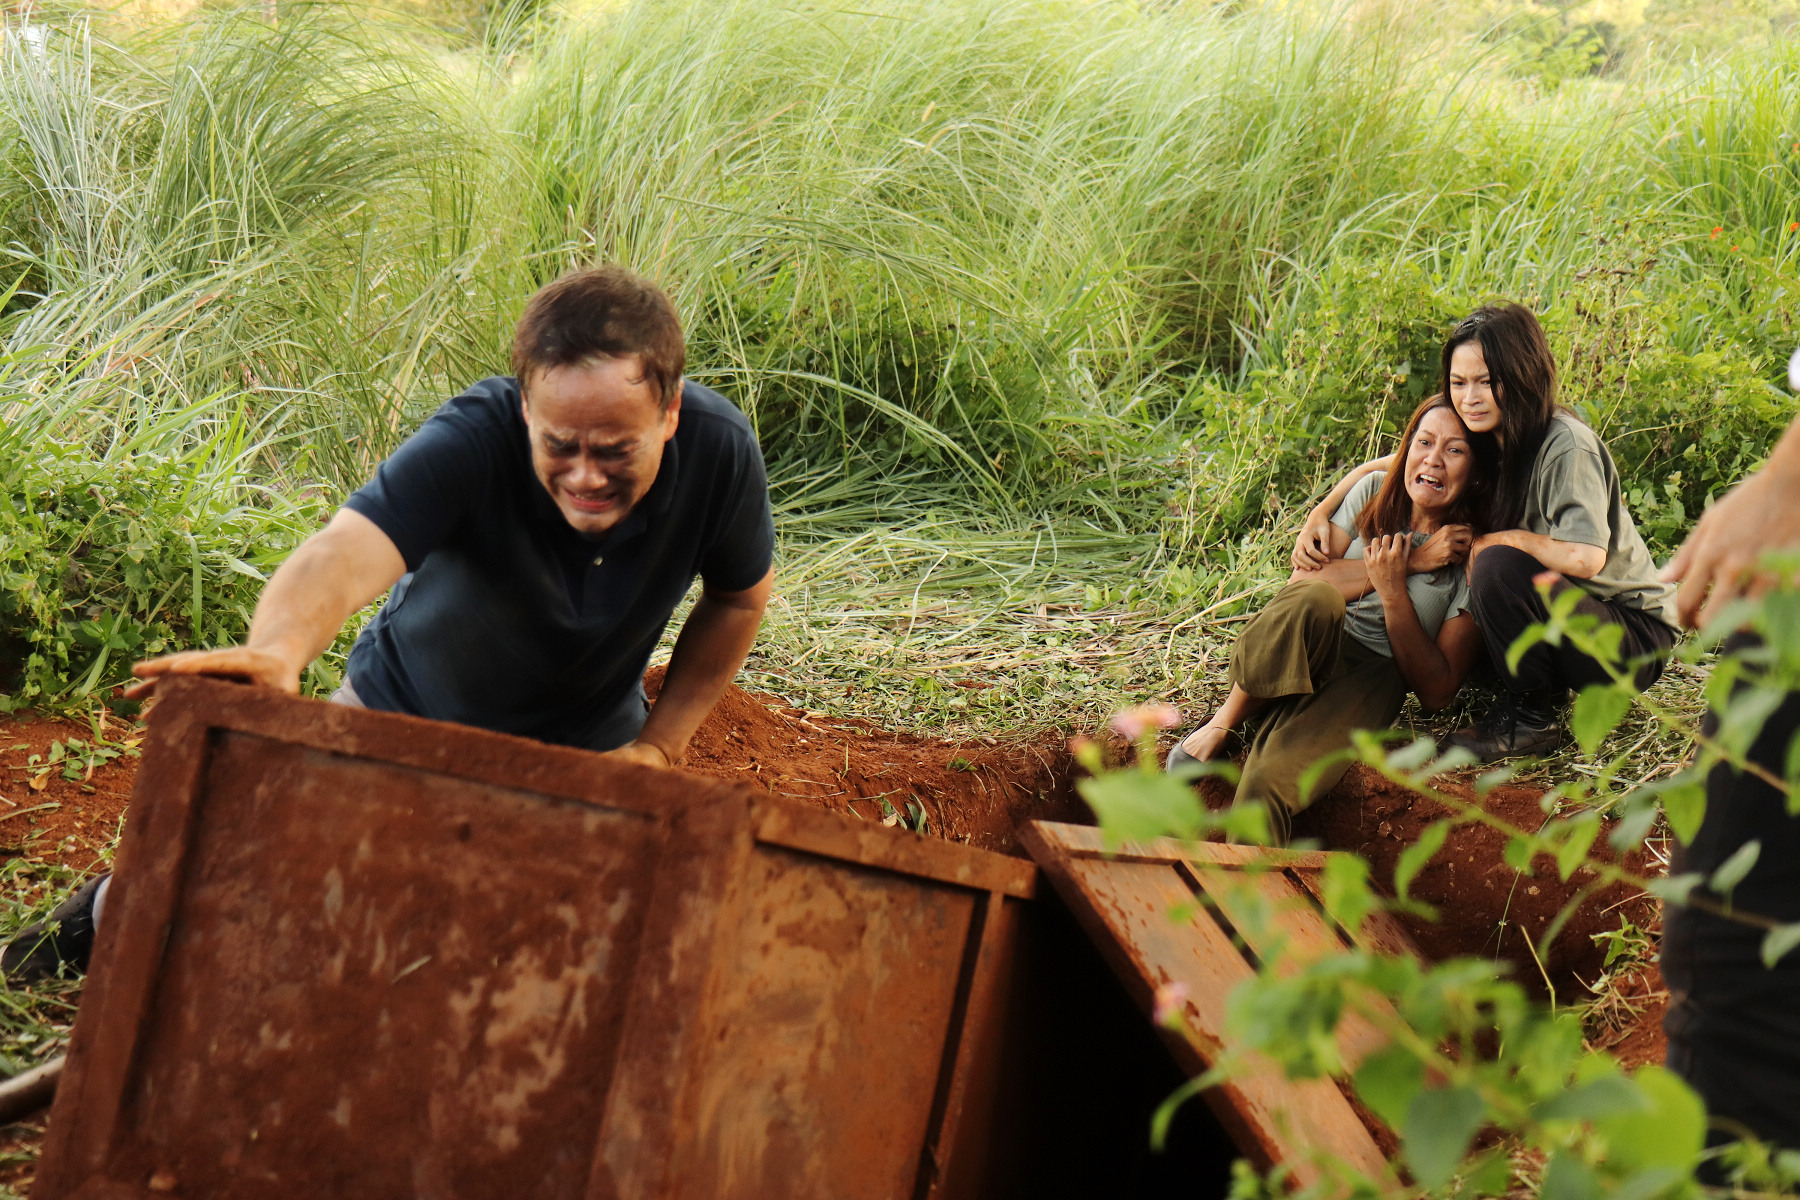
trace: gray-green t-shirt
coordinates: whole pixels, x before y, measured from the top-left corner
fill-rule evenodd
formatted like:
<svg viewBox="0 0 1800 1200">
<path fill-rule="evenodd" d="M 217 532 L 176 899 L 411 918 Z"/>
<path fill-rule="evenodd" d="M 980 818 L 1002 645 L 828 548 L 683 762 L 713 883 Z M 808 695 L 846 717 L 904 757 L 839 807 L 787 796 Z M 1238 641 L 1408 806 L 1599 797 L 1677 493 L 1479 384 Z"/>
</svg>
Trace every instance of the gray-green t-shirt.
<svg viewBox="0 0 1800 1200">
<path fill-rule="evenodd" d="M 1653 615 L 1672 626 L 1677 622 L 1673 606 L 1674 585 L 1659 582 L 1654 562 L 1624 502 L 1618 471 L 1608 451 L 1592 429 L 1571 415 L 1560 412 L 1554 416 L 1534 463 L 1521 528 L 1560 541 L 1596 546 L 1606 551 L 1606 563 L 1593 578 L 1574 581 L 1597 599 L 1612 602 Z"/>
<path fill-rule="evenodd" d="M 1451 564 L 1432 572 L 1408 575 L 1407 592 L 1426 635 L 1435 640 L 1444 622 L 1468 610 L 1469 589 L 1464 568 L 1459 564 Z M 1373 590 L 1347 605 L 1346 632 L 1369 649 L 1391 658 L 1393 653 L 1388 638 L 1384 606 L 1378 593 Z M 1365 546 L 1355 527 L 1364 508 L 1374 499 L 1387 473 L 1376 470 L 1358 482 L 1331 518 L 1333 524 L 1353 536 L 1344 558 L 1363 559 Z M 1412 544 L 1416 546 L 1428 539 L 1426 534 L 1412 533 Z"/>
</svg>

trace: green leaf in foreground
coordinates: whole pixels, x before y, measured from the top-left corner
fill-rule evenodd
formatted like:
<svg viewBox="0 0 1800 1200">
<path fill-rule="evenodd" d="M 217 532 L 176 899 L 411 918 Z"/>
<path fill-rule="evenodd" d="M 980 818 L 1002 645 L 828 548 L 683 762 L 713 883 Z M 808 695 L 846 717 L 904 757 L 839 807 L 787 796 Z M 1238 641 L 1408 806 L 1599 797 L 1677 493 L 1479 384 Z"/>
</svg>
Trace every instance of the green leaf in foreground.
<svg viewBox="0 0 1800 1200">
<path fill-rule="evenodd" d="M 1419 873 L 1442 847 L 1446 839 L 1450 826 L 1448 821 L 1438 821 L 1426 827 L 1417 840 L 1400 854 L 1394 869 L 1394 884 L 1397 896 L 1403 900 L 1407 899 L 1410 885 Z"/>
<path fill-rule="evenodd" d="M 1752 839 L 1743 844 L 1714 871 L 1708 883 L 1709 888 L 1727 897 L 1748 874 L 1759 858 L 1761 846 L 1759 840 Z"/>
<path fill-rule="evenodd" d="M 1699 873 L 1690 872 L 1679 875 L 1648 880 L 1645 886 L 1647 891 L 1658 898 L 1670 903 L 1685 904 L 1691 892 L 1704 881 L 1704 876 Z"/>
<path fill-rule="evenodd" d="M 1204 813 L 1195 792 L 1182 780 L 1166 774 L 1149 775 L 1138 771 L 1118 771 L 1081 780 L 1078 785 L 1079 792 L 1094 811 L 1109 846 L 1127 840 L 1146 840 L 1162 836 L 1192 839 L 1204 822 Z"/>
<path fill-rule="evenodd" d="M 1599 1182 L 1593 1171 L 1577 1158 L 1565 1151 L 1559 1151 L 1551 1155 L 1544 1172 L 1538 1200 L 1590 1200 L 1600 1194 Z"/>
<path fill-rule="evenodd" d="M 1561 879 L 1566 881 L 1583 861 L 1599 832 L 1600 827 L 1597 814 L 1590 813 L 1571 822 L 1567 838 L 1557 850 L 1556 857 Z"/>
<path fill-rule="evenodd" d="M 1448 1182 L 1460 1163 L 1484 1116 L 1485 1106 L 1477 1093 L 1470 1087 L 1455 1087 L 1421 1092 L 1413 1098 L 1402 1129 L 1402 1139 L 1406 1158 L 1416 1181 L 1426 1189 L 1435 1190 Z"/>
<path fill-rule="evenodd" d="M 1522 874 L 1528 875 L 1532 874 L 1531 865 L 1536 849 L 1533 838 L 1523 835 L 1516 835 L 1510 838 L 1503 850 L 1503 860 L 1511 867 Z"/>
<path fill-rule="evenodd" d="M 1706 795 L 1703 783 L 1690 779 L 1668 788 L 1661 793 L 1662 806 L 1670 827 L 1682 844 L 1691 844 L 1703 820 L 1706 806 Z"/>
<path fill-rule="evenodd" d="M 1563 1092 L 1533 1109 L 1533 1117 L 1543 1121 L 1570 1120 L 1588 1120 L 1620 1114 L 1647 1112 L 1653 1106 L 1625 1076 L 1614 1074 L 1602 1076 Z"/>
<path fill-rule="evenodd" d="M 1772 969 L 1786 955 L 1800 945 L 1800 923 L 1788 923 L 1769 930 L 1762 941 L 1761 948 L 1761 957 L 1765 966 Z"/>
<path fill-rule="evenodd" d="M 1594 684 L 1581 689 L 1572 708 L 1570 722 L 1571 731 L 1584 752 L 1591 755 L 1616 727 L 1628 711 L 1632 701 L 1631 694 L 1615 684 Z"/>
<path fill-rule="evenodd" d="M 1369 1056 L 1355 1071 L 1353 1079 L 1358 1097 L 1390 1126 L 1397 1128 L 1402 1126 L 1416 1097 L 1420 1094 L 1424 1081 L 1424 1066 L 1417 1056 L 1399 1047 L 1390 1046 Z"/>
<path fill-rule="evenodd" d="M 1634 1110 L 1609 1113 L 1594 1120 L 1595 1131 L 1605 1139 L 1609 1165 L 1627 1168 L 1689 1167 L 1699 1156 L 1704 1143 L 1708 1119 L 1703 1104 L 1687 1084 L 1673 1073 L 1659 1066 L 1644 1066 L 1629 1081 L 1643 1102 Z"/>
<path fill-rule="evenodd" d="M 1368 862 L 1357 854 L 1333 854 L 1326 859 L 1321 882 L 1322 900 L 1327 913 L 1352 936 L 1360 929 L 1365 918 L 1377 906 L 1377 900 L 1368 884 L 1370 869 Z"/>
</svg>

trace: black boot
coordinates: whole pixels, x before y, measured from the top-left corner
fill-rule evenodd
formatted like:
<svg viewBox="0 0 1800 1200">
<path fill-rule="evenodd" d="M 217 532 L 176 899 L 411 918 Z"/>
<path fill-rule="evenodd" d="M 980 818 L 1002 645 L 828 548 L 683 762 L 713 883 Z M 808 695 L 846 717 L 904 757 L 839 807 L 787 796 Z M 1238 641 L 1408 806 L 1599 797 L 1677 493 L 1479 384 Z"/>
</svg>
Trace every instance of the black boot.
<svg viewBox="0 0 1800 1200">
<path fill-rule="evenodd" d="M 1517 694 L 1505 693 L 1492 711 L 1474 727 L 1459 730 L 1448 739 L 1447 746 L 1467 749 L 1484 763 L 1510 757 L 1548 754 L 1559 748 L 1567 740 L 1561 718 L 1561 706 L 1568 693 L 1560 688 Z"/>
<path fill-rule="evenodd" d="M 0 951 L 0 973 L 12 984 L 37 982 L 56 977 L 65 965 L 71 974 L 86 973 L 95 938 L 94 906 L 98 889 L 110 875 L 103 874 L 87 881 L 52 911 L 46 920 L 22 928 Z"/>
</svg>

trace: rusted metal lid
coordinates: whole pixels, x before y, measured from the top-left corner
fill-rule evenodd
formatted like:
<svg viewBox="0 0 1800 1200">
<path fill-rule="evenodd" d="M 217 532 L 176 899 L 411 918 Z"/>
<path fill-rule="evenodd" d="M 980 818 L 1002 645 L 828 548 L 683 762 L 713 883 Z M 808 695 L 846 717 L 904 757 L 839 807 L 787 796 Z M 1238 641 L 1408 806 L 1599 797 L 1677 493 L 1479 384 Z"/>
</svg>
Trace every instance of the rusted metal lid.
<svg viewBox="0 0 1800 1200">
<path fill-rule="evenodd" d="M 1377 913 L 1353 935 L 1330 920 L 1317 900 L 1326 854 L 1162 840 L 1108 848 L 1096 828 L 1035 821 L 1020 834 L 1023 843 L 1146 1015 L 1154 1012 L 1158 997 L 1180 996 L 1180 1019 L 1161 1030 L 1182 1068 L 1195 1076 L 1212 1067 L 1227 1049 L 1226 1008 L 1231 991 L 1254 975 L 1259 959 L 1282 944 L 1284 968 L 1298 970 L 1310 958 L 1357 944 L 1391 953 L 1409 951 L 1408 937 L 1387 914 Z M 1302 1187 L 1321 1178 L 1314 1160 L 1322 1150 L 1379 1177 L 1386 1163 L 1378 1142 L 1339 1087 L 1329 1080 L 1288 1080 L 1274 1064 L 1252 1062 L 1205 1096 L 1242 1151 L 1264 1169 L 1281 1162 L 1293 1168 Z M 1340 1027 L 1340 1048 L 1351 1065 L 1385 1042 L 1372 1023 L 1353 1015 Z"/>
</svg>

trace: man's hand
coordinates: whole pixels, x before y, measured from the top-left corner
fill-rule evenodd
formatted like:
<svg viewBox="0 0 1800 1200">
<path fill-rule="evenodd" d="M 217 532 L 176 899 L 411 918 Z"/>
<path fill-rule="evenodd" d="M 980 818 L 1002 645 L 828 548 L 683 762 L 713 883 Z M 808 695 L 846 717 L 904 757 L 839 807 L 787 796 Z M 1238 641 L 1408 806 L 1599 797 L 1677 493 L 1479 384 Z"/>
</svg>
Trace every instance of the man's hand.
<svg viewBox="0 0 1800 1200">
<path fill-rule="evenodd" d="M 1412 549 L 1408 569 L 1414 573 L 1428 573 L 1450 565 L 1463 562 L 1467 557 L 1473 540 L 1471 525 L 1444 525 L 1427 538 L 1425 542 Z"/>
<path fill-rule="evenodd" d="M 131 686 L 125 694 L 132 699 L 151 695 L 158 679 L 169 675 L 195 674 L 226 678 L 298 694 L 300 672 L 330 645 L 348 618 L 388 590 L 404 573 L 405 563 L 398 549 L 383 531 L 364 515 L 347 508 L 339 510 L 326 528 L 308 538 L 273 575 L 259 599 L 245 646 L 179 653 L 139 663 L 132 670 L 143 682 Z"/>
<path fill-rule="evenodd" d="M 1385 603 L 1392 597 L 1405 592 L 1412 536 L 1406 532 L 1376 537 L 1365 544 L 1364 559 L 1369 580 Z"/>
<path fill-rule="evenodd" d="M 201 675 L 232 679 L 244 683 L 277 689 L 290 694 L 298 694 L 301 668 L 273 654 L 247 647 L 240 646 L 220 649 L 182 652 L 138 663 L 132 669 L 140 681 L 127 687 L 123 695 L 130 699 L 144 698 L 152 694 L 159 679 L 174 675 Z"/>
<path fill-rule="evenodd" d="M 675 765 L 669 756 L 659 747 L 651 743 L 635 740 L 613 750 L 604 752 L 606 756 L 619 760 L 657 768 L 668 768 Z"/>
<path fill-rule="evenodd" d="M 1296 571 L 1311 571 L 1320 569 L 1330 561 L 1329 545 L 1331 525 L 1328 517 L 1314 509 L 1307 517 L 1299 533 L 1291 557 L 1291 564 Z"/>
<path fill-rule="evenodd" d="M 1765 591 L 1777 581 L 1758 565 L 1764 553 L 1800 548 L 1800 466 L 1789 455 L 1770 464 L 1738 485 L 1707 510 L 1660 577 L 1665 581 L 1682 583 L 1674 599 L 1678 617 L 1684 625 L 1697 629 L 1733 600 Z"/>
</svg>

